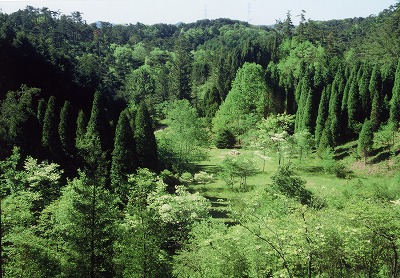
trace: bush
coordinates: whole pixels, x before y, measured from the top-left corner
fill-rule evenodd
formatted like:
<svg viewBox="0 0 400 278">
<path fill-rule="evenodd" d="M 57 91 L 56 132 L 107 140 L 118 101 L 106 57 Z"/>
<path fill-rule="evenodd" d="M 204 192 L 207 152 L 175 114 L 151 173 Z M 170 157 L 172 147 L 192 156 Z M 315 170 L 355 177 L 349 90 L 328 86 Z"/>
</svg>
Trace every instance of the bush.
<svg viewBox="0 0 400 278">
<path fill-rule="evenodd" d="M 291 198 L 295 198 L 299 200 L 301 204 L 313 206 L 314 200 L 312 192 L 306 189 L 304 185 L 305 185 L 306 181 L 297 176 L 295 176 L 290 164 L 283 166 L 279 168 L 277 172 L 271 177 L 273 182 L 273 187 L 282 193 Z M 320 205 L 318 201 L 318 206 Z"/>
<path fill-rule="evenodd" d="M 216 136 L 215 144 L 218 149 L 233 148 L 236 142 L 236 139 L 232 132 L 228 130 L 222 130 L 218 132 Z"/>
</svg>

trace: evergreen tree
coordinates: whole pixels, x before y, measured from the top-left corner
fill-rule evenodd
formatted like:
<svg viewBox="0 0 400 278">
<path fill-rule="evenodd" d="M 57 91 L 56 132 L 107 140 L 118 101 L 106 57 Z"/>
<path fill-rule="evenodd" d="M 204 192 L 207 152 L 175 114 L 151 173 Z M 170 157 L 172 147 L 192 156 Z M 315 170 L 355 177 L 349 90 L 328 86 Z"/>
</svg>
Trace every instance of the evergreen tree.
<svg viewBox="0 0 400 278">
<path fill-rule="evenodd" d="M 351 86 L 349 90 L 348 97 L 347 109 L 348 113 L 348 128 L 354 132 L 358 132 L 360 130 L 359 127 L 360 120 L 361 116 L 360 114 L 361 106 L 361 101 L 358 89 L 357 79 L 353 79 Z"/>
<path fill-rule="evenodd" d="M 390 118 L 389 120 L 394 126 L 397 130 L 399 128 L 400 118 L 400 60 L 399 60 L 396 71 L 393 89 L 392 90 L 392 97 L 390 101 Z"/>
<path fill-rule="evenodd" d="M 340 72 L 338 71 L 336 75 L 332 84 L 330 97 L 329 104 L 329 115 L 333 140 L 334 145 L 336 144 L 341 134 L 342 126 L 340 120 L 341 111 L 341 107 L 342 95 L 340 91 L 340 82 L 342 81 L 342 77 Z"/>
<path fill-rule="evenodd" d="M 321 137 L 328 114 L 329 103 L 328 101 L 330 97 L 330 91 L 331 87 L 330 84 L 326 87 L 325 87 L 322 93 L 320 101 L 318 110 L 318 114 L 316 123 L 315 136 L 315 141 L 318 146 L 319 142 L 319 141 Z"/>
<path fill-rule="evenodd" d="M 371 122 L 373 131 L 377 131 L 379 127 L 381 121 L 382 105 L 382 83 L 380 71 L 378 65 L 375 65 L 372 72 L 370 81 L 369 85 L 369 89 L 372 100 L 371 110 L 370 117 Z"/>
<path fill-rule="evenodd" d="M 217 88 L 213 86 L 207 90 L 204 96 L 203 104 L 204 110 L 204 115 L 210 128 L 212 124 L 212 120 L 218 110 L 220 103 L 221 105 L 221 101 Z"/>
<path fill-rule="evenodd" d="M 60 198 L 46 209 L 52 219 L 46 223 L 46 233 L 58 248 L 52 252 L 58 252 L 62 260 L 61 276 L 66 277 L 114 277 L 113 258 L 113 247 L 115 228 L 114 224 L 117 219 L 117 212 L 115 204 L 115 198 L 102 186 L 83 174 L 79 177 L 69 182 L 63 190 Z"/>
<path fill-rule="evenodd" d="M 58 129 L 58 117 L 56 111 L 56 100 L 54 96 L 51 96 L 48 101 L 44 118 L 43 122 L 42 137 L 42 145 L 46 152 L 48 156 L 54 160 L 58 160 L 59 158 L 61 148 L 59 136 L 57 131 Z"/>
<path fill-rule="evenodd" d="M 172 82 L 171 87 L 170 98 L 171 100 L 182 99 L 191 99 L 191 82 L 192 62 L 193 58 L 190 52 L 189 43 L 185 38 L 181 37 L 178 42 L 175 51 L 175 57 L 173 65 L 172 65 L 170 82 Z"/>
<path fill-rule="evenodd" d="M 364 158 L 364 164 L 366 164 L 366 161 L 367 157 L 371 150 L 373 145 L 373 134 L 372 125 L 370 120 L 365 120 L 364 125 L 363 123 L 362 129 L 359 135 L 358 142 L 358 147 L 357 149 L 360 156 Z"/>
<path fill-rule="evenodd" d="M 89 120 L 83 142 L 83 157 L 86 164 L 86 172 L 89 178 L 96 178 L 95 183 L 105 183 L 108 174 L 107 159 L 107 155 L 109 150 L 109 142 L 111 134 L 109 131 L 110 127 L 106 119 L 106 113 L 102 102 L 100 93 L 96 92 L 94 96 L 90 119 Z"/>
<path fill-rule="evenodd" d="M 363 73 L 360 80 L 359 81 L 359 91 L 361 102 L 362 109 L 361 111 L 363 115 L 363 117 L 369 118 L 370 117 L 371 107 L 371 97 L 369 87 L 370 82 L 371 78 L 371 74 L 370 67 L 366 64 L 362 67 L 363 69 Z"/>
<path fill-rule="evenodd" d="M 44 99 L 40 99 L 38 102 L 37 113 L 37 118 L 39 122 L 40 126 L 43 126 L 43 124 L 46 108 L 46 101 Z"/>
<path fill-rule="evenodd" d="M 132 173 L 133 169 L 134 162 L 136 158 L 134 154 L 134 135 L 128 120 L 127 111 L 122 111 L 120 114 L 116 129 L 114 141 L 114 148 L 112 153 L 112 157 L 110 175 L 112 188 L 117 192 L 119 192 L 122 200 L 127 196 L 128 192 L 124 190 L 125 186 L 127 182 L 127 174 Z"/>
<path fill-rule="evenodd" d="M 82 149 L 83 145 L 84 138 L 86 133 L 87 125 L 87 120 L 83 110 L 80 110 L 78 114 L 76 125 L 75 145 L 76 148 L 80 150 Z"/>
<path fill-rule="evenodd" d="M 334 145 L 333 140 L 333 135 L 331 129 L 331 124 L 329 118 L 328 119 L 325 124 L 325 127 L 322 133 L 319 143 L 317 151 L 317 153 L 320 157 L 327 149 L 331 149 L 333 146 Z"/>
<path fill-rule="evenodd" d="M 152 126 L 152 121 L 149 113 L 145 104 L 142 102 L 139 106 L 135 119 L 135 127 L 134 136 L 136 145 L 137 165 L 138 167 L 151 169 L 154 170 L 158 170 L 159 162 L 158 163 L 157 147 L 154 132 Z"/>
<path fill-rule="evenodd" d="M 66 101 L 65 101 L 63 106 L 60 112 L 60 120 L 58 128 L 59 138 L 60 136 L 61 146 L 63 151 L 67 156 L 71 156 L 74 154 L 75 138 L 74 139 L 75 133 L 75 127 L 74 129 L 75 124 L 72 119 L 72 108 L 70 102 Z"/>
</svg>

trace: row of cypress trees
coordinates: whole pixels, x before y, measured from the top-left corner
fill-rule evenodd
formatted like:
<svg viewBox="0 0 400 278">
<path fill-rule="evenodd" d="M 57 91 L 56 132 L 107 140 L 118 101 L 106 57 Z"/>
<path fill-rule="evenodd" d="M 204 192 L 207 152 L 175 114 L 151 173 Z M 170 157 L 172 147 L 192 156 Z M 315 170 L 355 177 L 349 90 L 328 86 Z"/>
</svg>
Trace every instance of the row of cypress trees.
<svg viewBox="0 0 400 278">
<path fill-rule="evenodd" d="M 110 123 L 101 94 L 97 92 L 94 96 L 90 117 L 88 121 L 83 110 L 75 112 L 70 102 L 65 101 L 62 107 L 58 108 L 55 96 L 50 97 L 47 103 L 43 100 L 38 101 L 37 115 L 42 131 L 41 143 L 43 150 L 43 157 L 47 159 L 58 163 L 66 170 L 67 176 L 74 176 L 78 168 L 84 169 L 90 176 L 102 178 L 102 183 L 110 184 L 115 187 L 124 182 L 128 173 L 132 173 L 139 168 L 159 169 L 156 142 L 151 117 L 145 104 L 141 103 L 135 111 L 125 110 L 121 112 L 114 132 L 113 127 Z"/>
<path fill-rule="evenodd" d="M 377 131 L 381 125 L 388 122 L 397 128 L 400 120 L 400 61 L 397 66 L 391 65 L 384 67 L 366 64 L 358 64 L 348 67 L 339 66 L 331 82 L 327 82 L 324 87 L 318 87 L 314 82 L 312 73 L 305 71 L 296 87 L 295 97 L 297 106 L 295 129 L 299 131 L 306 129 L 315 134 L 316 145 L 322 149 L 333 147 L 340 143 L 357 138 L 366 119 L 370 120 L 372 130 Z"/>
</svg>

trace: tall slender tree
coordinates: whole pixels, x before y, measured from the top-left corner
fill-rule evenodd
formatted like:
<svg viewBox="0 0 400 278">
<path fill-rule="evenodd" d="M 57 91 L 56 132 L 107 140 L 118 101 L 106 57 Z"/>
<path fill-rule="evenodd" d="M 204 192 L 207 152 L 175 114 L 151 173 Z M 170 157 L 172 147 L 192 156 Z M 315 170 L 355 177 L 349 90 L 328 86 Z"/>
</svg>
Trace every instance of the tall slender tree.
<svg viewBox="0 0 400 278">
<path fill-rule="evenodd" d="M 378 65 L 375 65 L 372 72 L 370 81 L 369 85 L 369 89 L 372 101 L 371 108 L 370 118 L 372 126 L 373 131 L 379 130 L 378 129 L 381 121 L 382 107 L 382 81 L 380 71 Z"/>
<path fill-rule="evenodd" d="M 75 145 L 76 149 L 81 150 L 83 146 L 83 143 L 86 132 L 87 126 L 87 119 L 83 111 L 84 110 L 80 110 L 77 117 L 76 126 Z"/>
<path fill-rule="evenodd" d="M 325 122 L 328 116 L 329 100 L 330 96 L 330 92 L 331 86 L 329 85 L 325 87 L 322 93 L 319 105 L 315 131 L 315 141 L 318 146 L 319 142 L 319 141 L 321 137 L 325 126 Z"/>
<path fill-rule="evenodd" d="M 159 163 L 158 159 L 157 150 L 157 146 L 153 129 L 152 125 L 152 121 L 149 113 L 145 104 L 142 102 L 139 106 L 136 114 L 135 121 L 135 125 L 134 136 L 136 145 L 137 165 L 138 167 L 151 169 L 154 170 L 158 170 Z"/>
<path fill-rule="evenodd" d="M 372 125 L 370 120 L 365 120 L 361 131 L 359 135 L 358 144 L 358 152 L 360 156 L 364 158 L 364 164 L 366 164 L 366 161 L 369 154 L 372 149 L 373 143 L 373 136 Z"/>
<path fill-rule="evenodd" d="M 114 148 L 112 154 L 111 168 L 110 173 L 111 183 L 113 190 L 120 193 L 120 198 L 123 199 L 128 195 L 125 184 L 127 183 L 127 174 L 133 173 L 134 165 L 136 159 L 135 154 L 135 148 L 134 135 L 129 122 L 127 111 L 122 111 L 120 114 L 116 129 L 114 141 Z"/>
<path fill-rule="evenodd" d="M 54 96 L 51 96 L 48 101 L 44 118 L 43 122 L 42 137 L 42 145 L 48 156 L 53 160 L 58 160 L 60 155 L 61 147 L 59 136 L 57 131 L 58 129 L 58 118 L 56 110 L 56 100 Z"/>
<path fill-rule="evenodd" d="M 60 136 L 61 146 L 63 151 L 65 155 L 70 156 L 74 155 L 75 139 L 75 124 L 72 117 L 72 107 L 70 103 L 71 102 L 65 101 L 63 106 L 60 112 L 60 120 L 58 128 L 59 138 Z"/>
<path fill-rule="evenodd" d="M 43 126 L 43 122 L 45 114 L 46 108 L 46 101 L 44 99 L 40 99 L 38 102 L 37 113 L 37 118 L 39 122 L 40 125 Z"/>
</svg>

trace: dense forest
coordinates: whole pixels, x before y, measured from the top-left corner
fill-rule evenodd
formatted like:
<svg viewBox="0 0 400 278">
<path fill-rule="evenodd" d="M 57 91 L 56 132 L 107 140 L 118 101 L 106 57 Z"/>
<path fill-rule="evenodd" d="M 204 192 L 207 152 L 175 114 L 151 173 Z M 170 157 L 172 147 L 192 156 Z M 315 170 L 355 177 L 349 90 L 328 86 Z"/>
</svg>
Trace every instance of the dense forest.
<svg viewBox="0 0 400 278">
<path fill-rule="evenodd" d="M 273 26 L 256 26 L 232 19 L 201 20 L 191 24 L 117 25 L 106 22 L 87 24 L 79 11 L 66 15 L 44 8 L 27 7 L 12 14 L 0 13 L 0 157 L 1 277 L 400 277 L 400 158 L 400 6 L 393 5 L 376 16 L 315 22 L 303 10 L 298 26 L 293 25 L 291 12 Z M 224 188 L 212 193 L 219 184 Z"/>
</svg>

